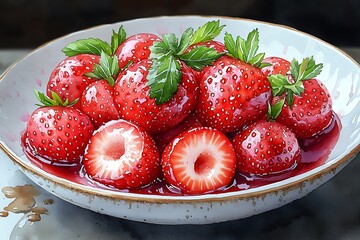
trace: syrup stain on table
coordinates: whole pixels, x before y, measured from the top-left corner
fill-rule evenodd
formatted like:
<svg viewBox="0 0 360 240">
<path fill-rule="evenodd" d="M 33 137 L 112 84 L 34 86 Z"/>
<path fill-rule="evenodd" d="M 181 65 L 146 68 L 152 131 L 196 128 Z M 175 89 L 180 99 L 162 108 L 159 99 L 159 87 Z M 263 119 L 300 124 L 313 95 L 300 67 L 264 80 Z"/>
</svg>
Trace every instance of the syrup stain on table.
<svg viewBox="0 0 360 240">
<path fill-rule="evenodd" d="M 9 187 L 3 187 L 2 192 L 6 198 L 15 199 L 7 205 L 9 206 L 4 207 L 3 211 L 0 212 L 0 217 L 7 217 L 9 214 L 9 212 L 17 214 L 20 213 L 28 214 L 27 217 L 28 221 L 35 222 L 41 220 L 41 214 L 48 214 L 48 210 L 43 207 L 36 206 L 36 202 L 35 197 L 39 195 L 38 189 L 31 185 L 27 184 L 23 186 Z M 43 201 L 43 205 L 49 205 L 54 203 L 54 199 L 47 199 Z"/>
</svg>

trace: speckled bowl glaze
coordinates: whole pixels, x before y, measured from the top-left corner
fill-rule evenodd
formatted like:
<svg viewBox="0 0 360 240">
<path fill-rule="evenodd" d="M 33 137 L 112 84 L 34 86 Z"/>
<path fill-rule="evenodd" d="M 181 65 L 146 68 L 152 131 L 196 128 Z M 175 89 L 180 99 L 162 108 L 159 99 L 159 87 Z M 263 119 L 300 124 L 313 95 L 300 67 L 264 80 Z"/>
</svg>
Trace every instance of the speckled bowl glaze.
<svg viewBox="0 0 360 240">
<path fill-rule="evenodd" d="M 352 160 L 360 149 L 360 77 L 359 64 L 334 46 L 312 36 L 287 27 L 256 21 L 223 17 L 179 16 L 172 17 L 159 17 L 140 19 L 100 26 L 70 34 L 50 42 L 36 49 L 24 58 L 12 65 L 0 78 L 0 146 L 13 162 L 34 182 L 55 195 L 76 205 L 101 213 L 121 218 L 160 224 L 206 224 L 248 217 L 282 206 L 306 195 L 333 177 Z M 342 123 L 339 139 L 333 150 L 324 164 L 299 175 L 278 182 L 255 188 L 234 192 L 193 196 L 162 196 L 127 193 L 101 189 L 76 183 L 51 175 L 31 163 L 23 153 L 20 142 L 28 118 L 35 107 L 34 88 L 44 90 L 52 69 L 65 57 L 61 50 L 66 44 L 81 38 L 95 37 L 108 40 L 112 30 L 123 25 L 129 35 L 141 32 L 148 32 L 160 35 L 170 32 L 178 34 L 190 26 L 196 28 L 208 21 L 218 19 L 226 26 L 224 30 L 234 35 L 246 36 L 249 31 L 258 28 L 260 33 L 260 51 L 265 51 L 268 56 L 275 55 L 290 59 L 295 58 L 300 59 L 313 55 L 317 62 L 321 62 L 325 65 L 319 78 L 323 81 L 332 96 L 334 110 L 338 115 Z M 223 40 L 223 34 L 217 38 Z"/>
</svg>

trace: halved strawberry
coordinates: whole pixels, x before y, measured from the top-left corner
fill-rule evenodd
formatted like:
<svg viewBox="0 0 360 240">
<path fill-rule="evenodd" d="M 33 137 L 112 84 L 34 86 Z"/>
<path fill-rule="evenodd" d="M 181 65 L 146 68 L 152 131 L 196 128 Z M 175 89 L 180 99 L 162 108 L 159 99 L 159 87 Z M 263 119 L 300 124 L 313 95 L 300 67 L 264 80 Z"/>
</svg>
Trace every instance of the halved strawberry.
<svg viewBox="0 0 360 240">
<path fill-rule="evenodd" d="M 167 146 L 162 155 L 162 165 L 165 181 L 170 184 L 180 189 L 183 193 L 190 194 L 197 194 L 208 193 L 227 186 L 232 180 L 234 176 L 236 167 L 236 156 L 232 145 L 225 135 L 217 130 L 205 127 L 193 128 L 184 132 L 177 137 Z"/>
<path fill-rule="evenodd" d="M 289 72 L 290 68 L 290 62 L 287 60 L 286 59 L 274 56 L 270 57 L 268 57 L 263 60 L 262 63 L 267 63 L 271 65 L 267 66 L 266 66 L 261 69 L 265 76 L 273 75 L 278 74 L 286 75 Z"/>
<path fill-rule="evenodd" d="M 95 131 L 88 144 L 82 162 L 87 173 L 92 179 L 106 185 L 121 189 L 137 188 L 149 184 L 157 178 L 161 172 L 160 159 L 158 150 L 154 141 L 150 135 L 140 127 L 132 123 L 119 119 L 121 120 L 113 120 L 108 122 Z"/>
</svg>

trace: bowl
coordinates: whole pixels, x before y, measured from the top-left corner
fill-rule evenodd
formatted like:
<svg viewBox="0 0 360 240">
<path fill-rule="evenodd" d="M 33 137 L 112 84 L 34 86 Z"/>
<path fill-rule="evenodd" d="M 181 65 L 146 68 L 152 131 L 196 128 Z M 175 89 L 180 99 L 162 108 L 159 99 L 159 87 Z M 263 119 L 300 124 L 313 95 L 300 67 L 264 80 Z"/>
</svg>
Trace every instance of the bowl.
<svg viewBox="0 0 360 240">
<path fill-rule="evenodd" d="M 352 160 L 360 149 L 360 77 L 359 64 L 341 50 L 315 37 L 288 27 L 274 24 L 244 19 L 212 16 L 165 16 L 133 20 L 98 26 L 61 37 L 39 47 L 17 62 L 4 72 L 0 79 L 0 147 L 19 168 L 34 182 L 51 193 L 75 205 L 100 213 L 125 219 L 160 224 L 207 224 L 249 217 L 284 205 L 305 196 L 332 178 Z M 279 56 L 290 60 L 293 58 L 300 59 L 311 56 L 324 65 L 322 73 L 318 76 L 328 89 L 332 97 L 334 111 L 340 120 L 341 124 L 336 143 L 325 159 L 309 168 L 285 179 L 238 191 L 186 196 L 172 196 L 152 194 L 144 194 L 112 190 L 84 184 L 64 178 L 42 168 L 26 157 L 21 146 L 21 136 L 31 113 L 36 109 L 33 89 L 44 91 L 51 72 L 58 63 L 66 57 L 60 50 L 69 43 L 79 39 L 94 37 L 102 39 L 109 39 L 113 30 L 123 25 L 129 36 L 136 33 L 147 32 L 159 35 L 172 32 L 178 35 L 188 27 L 196 28 L 211 20 L 220 20 L 221 24 L 226 25 L 223 31 L 235 35 L 246 36 L 253 28 L 258 28 L 260 35 L 259 51 L 266 52 L 267 56 Z M 224 33 L 216 38 L 222 41 Z"/>
</svg>

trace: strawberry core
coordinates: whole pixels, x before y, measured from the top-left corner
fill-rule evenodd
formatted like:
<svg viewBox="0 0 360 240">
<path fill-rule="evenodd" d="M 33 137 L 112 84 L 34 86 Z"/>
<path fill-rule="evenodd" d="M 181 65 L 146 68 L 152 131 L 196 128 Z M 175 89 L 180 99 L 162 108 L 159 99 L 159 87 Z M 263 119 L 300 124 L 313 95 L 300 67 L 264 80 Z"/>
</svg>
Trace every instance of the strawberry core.
<svg viewBox="0 0 360 240">
<path fill-rule="evenodd" d="M 207 174 L 213 169 L 215 160 L 211 154 L 206 152 L 202 152 L 197 158 L 194 164 L 194 169 L 197 174 L 201 175 L 205 175 Z"/>
<path fill-rule="evenodd" d="M 106 145 L 104 151 L 107 157 L 107 159 L 116 160 L 120 159 L 122 155 L 124 155 L 125 152 L 124 139 L 122 136 L 117 136 L 116 140 L 112 141 Z"/>
</svg>

